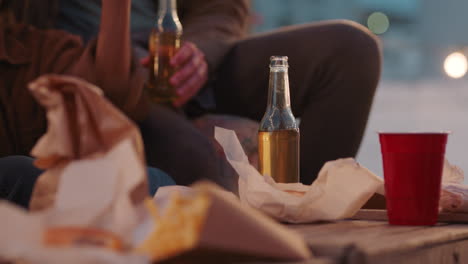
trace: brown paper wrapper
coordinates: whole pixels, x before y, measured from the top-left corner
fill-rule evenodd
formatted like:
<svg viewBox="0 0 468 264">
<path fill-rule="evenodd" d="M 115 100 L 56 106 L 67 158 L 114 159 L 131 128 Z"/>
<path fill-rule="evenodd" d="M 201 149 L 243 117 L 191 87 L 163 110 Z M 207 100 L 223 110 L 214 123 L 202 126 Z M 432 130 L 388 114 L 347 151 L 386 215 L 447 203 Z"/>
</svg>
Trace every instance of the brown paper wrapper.
<svg viewBox="0 0 468 264">
<path fill-rule="evenodd" d="M 308 259 L 312 256 L 303 238 L 275 221 L 252 208 L 242 205 L 234 195 L 221 189 L 214 184 L 207 182 L 194 184 L 193 189 L 185 192 L 188 197 L 202 194 L 207 196 L 210 204 L 198 238 L 192 247 L 186 249 L 173 256 L 161 259 L 156 263 L 231 263 L 260 261 L 298 261 Z"/>
<path fill-rule="evenodd" d="M 83 80 L 73 77 L 54 75 L 45 75 L 30 83 L 29 88 L 36 99 L 47 111 L 48 128 L 46 134 L 41 137 L 31 152 L 32 156 L 36 157 L 36 166 L 46 170 L 39 178 L 34 188 L 30 205 L 31 210 L 41 210 L 51 207 L 54 202 L 59 180 L 64 168 L 73 160 L 90 159 L 104 155 L 117 144 L 125 139 L 131 139 L 132 144 L 139 157 L 140 161 L 144 166 L 144 156 L 142 140 L 138 130 L 134 123 L 108 101 L 99 88 Z M 131 196 L 134 203 L 142 201 L 147 195 L 146 181 L 135 188 Z"/>
<path fill-rule="evenodd" d="M 304 185 L 300 183 L 278 183 L 268 175 L 261 175 L 257 169 L 251 165 L 234 131 L 216 127 L 215 132 L 215 137 L 223 148 L 228 161 L 239 175 L 239 195 L 242 203 L 257 209 L 270 216 L 280 221 L 288 223 L 309 223 L 317 221 L 326 221 L 343 219 L 353 216 L 383 185 L 383 180 L 351 158 L 335 160 L 325 163 L 313 185 Z"/>
</svg>

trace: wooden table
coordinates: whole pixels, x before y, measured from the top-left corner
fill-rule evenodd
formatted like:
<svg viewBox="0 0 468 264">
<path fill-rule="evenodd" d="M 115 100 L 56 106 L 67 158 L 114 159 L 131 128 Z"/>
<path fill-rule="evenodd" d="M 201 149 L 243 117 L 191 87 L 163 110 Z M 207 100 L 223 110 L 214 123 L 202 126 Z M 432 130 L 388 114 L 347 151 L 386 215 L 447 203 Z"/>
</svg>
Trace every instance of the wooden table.
<svg viewBox="0 0 468 264">
<path fill-rule="evenodd" d="M 305 225 L 288 225 L 287 227 L 303 236 L 316 257 L 328 259 L 330 263 L 343 264 L 404 264 L 409 263 L 413 264 L 454 263 L 468 263 L 468 225 L 441 223 L 434 227 L 414 226 L 389 226 L 386 221 L 345 220 L 336 222 Z"/>
</svg>

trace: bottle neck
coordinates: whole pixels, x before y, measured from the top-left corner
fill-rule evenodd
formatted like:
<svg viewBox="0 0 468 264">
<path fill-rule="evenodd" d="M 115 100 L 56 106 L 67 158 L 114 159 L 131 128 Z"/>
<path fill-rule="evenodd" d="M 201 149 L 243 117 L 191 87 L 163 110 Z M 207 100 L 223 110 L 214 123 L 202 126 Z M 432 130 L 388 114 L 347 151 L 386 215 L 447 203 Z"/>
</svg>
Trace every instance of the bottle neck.
<svg viewBox="0 0 468 264">
<path fill-rule="evenodd" d="M 160 0 L 159 3 L 158 19 L 157 24 L 157 28 L 159 32 L 169 32 L 181 34 L 183 30 L 177 14 L 177 6 L 176 0 Z"/>
<path fill-rule="evenodd" d="M 177 14 L 177 1 L 175 0 L 160 0 L 159 3 L 159 11 L 158 9 L 159 16 L 171 14 L 173 17 L 178 17 Z"/>
<path fill-rule="evenodd" d="M 285 109 L 290 109 L 290 95 L 289 88 L 288 71 L 288 67 L 270 67 L 269 86 L 269 91 L 268 104 L 267 108 L 275 108 L 280 110 Z"/>
</svg>

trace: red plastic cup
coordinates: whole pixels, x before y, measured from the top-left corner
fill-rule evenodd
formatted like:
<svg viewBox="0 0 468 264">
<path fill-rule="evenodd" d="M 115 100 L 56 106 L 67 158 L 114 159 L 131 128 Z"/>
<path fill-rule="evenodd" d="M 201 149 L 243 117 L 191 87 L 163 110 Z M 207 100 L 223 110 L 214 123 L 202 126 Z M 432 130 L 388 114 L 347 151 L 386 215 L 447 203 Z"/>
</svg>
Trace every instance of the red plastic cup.
<svg viewBox="0 0 468 264">
<path fill-rule="evenodd" d="M 385 191 L 387 211 L 389 223 L 393 225 L 433 225 L 437 223 L 442 173 L 443 168 L 446 144 L 449 132 L 431 133 L 388 133 L 380 132 L 379 136 L 382 154 L 385 184 Z"/>
</svg>

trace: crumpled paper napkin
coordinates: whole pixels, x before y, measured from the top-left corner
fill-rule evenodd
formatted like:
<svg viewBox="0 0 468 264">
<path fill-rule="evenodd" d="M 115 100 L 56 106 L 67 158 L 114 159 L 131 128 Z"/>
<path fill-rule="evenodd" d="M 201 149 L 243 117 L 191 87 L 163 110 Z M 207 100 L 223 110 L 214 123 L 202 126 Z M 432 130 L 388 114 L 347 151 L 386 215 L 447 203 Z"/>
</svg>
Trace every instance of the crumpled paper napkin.
<svg viewBox="0 0 468 264">
<path fill-rule="evenodd" d="M 0 257 L 12 259 L 24 259 L 28 263 L 145 263 L 146 258 L 120 255 L 106 250 L 77 248 L 59 249 L 47 248 L 42 242 L 43 232 L 51 227 L 85 227 L 108 230 L 119 236 L 128 244 L 132 243 L 135 229 L 142 223 L 147 216 L 142 204 L 144 198 L 148 197 L 148 191 L 146 187 L 146 172 L 140 134 L 135 125 L 122 113 L 106 100 L 99 88 L 77 78 L 55 75 L 46 75 L 30 84 L 30 88 L 36 99 L 47 109 L 48 131 L 38 142 L 31 153 L 38 158 L 37 164 L 47 170 L 40 177 L 35 187 L 32 201 L 36 211 L 28 212 L 5 202 L 0 203 Z M 129 260 L 138 259 L 133 262 Z"/>
<path fill-rule="evenodd" d="M 439 204 L 440 211 L 459 213 L 468 213 L 468 185 L 463 184 L 464 178 L 464 173 L 462 169 L 457 166 L 450 164 L 446 159 L 445 161 L 443 171 L 441 192 Z"/>
<path fill-rule="evenodd" d="M 229 162 L 239 175 L 239 194 L 242 203 L 247 204 L 281 221 L 291 223 L 305 223 L 324 220 L 334 220 L 352 217 L 382 185 L 382 180 L 367 169 L 352 159 L 342 159 L 326 163 L 320 172 L 316 181 L 309 186 L 300 183 L 288 184 L 277 183 L 268 175 L 263 176 L 251 165 L 240 144 L 234 131 L 216 127 L 214 136 L 223 148 Z"/>
</svg>

